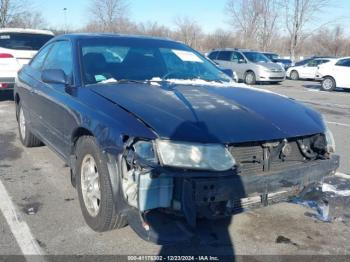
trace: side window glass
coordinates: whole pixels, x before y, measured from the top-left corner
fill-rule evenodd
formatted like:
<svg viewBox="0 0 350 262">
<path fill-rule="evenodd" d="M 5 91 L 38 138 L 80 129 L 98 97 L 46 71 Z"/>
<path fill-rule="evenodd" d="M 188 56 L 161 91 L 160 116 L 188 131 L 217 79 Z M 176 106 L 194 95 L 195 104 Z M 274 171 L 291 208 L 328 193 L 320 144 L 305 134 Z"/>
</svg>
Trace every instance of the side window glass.
<svg viewBox="0 0 350 262">
<path fill-rule="evenodd" d="M 218 60 L 227 61 L 231 61 L 232 53 L 231 51 L 221 51 L 218 56 L 217 59 Z"/>
<path fill-rule="evenodd" d="M 215 60 L 217 58 L 218 52 L 216 51 L 211 53 L 210 53 L 208 57 L 212 60 Z"/>
<path fill-rule="evenodd" d="M 240 63 L 240 61 L 245 60 L 243 56 L 243 55 L 238 52 L 233 52 L 232 61 L 236 63 Z"/>
<path fill-rule="evenodd" d="M 49 44 L 40 51 L 39 52 L 33 59 L 30 64 L 31 67 L 37 70 L 40 70 L 43 65 L 44 62 L 46 57 L 52 46 L 52 44 Z"/>
<path fill-rule="evenodd" d="M 314 60 L 310 61 L 307 65 L 309 67 L 316 67 L 318 65 L 319 61 Z"/>
<path fill-rule="evenodd" d="M 345 59 L 338 61 L 336 64 L 336 66 L 341 66 L 350 67 L 350 59 Z"/>
<path fill-rule="evenodd" d="M 70 42 L 66 41 L 61 41 L 56 43 L 55 43 L 46 59 L 43 69 L 59 69 L 63 70 L 66 75 L 70 78 L 72 77 L 73 66 L 72 49 Z"/>
</svg>

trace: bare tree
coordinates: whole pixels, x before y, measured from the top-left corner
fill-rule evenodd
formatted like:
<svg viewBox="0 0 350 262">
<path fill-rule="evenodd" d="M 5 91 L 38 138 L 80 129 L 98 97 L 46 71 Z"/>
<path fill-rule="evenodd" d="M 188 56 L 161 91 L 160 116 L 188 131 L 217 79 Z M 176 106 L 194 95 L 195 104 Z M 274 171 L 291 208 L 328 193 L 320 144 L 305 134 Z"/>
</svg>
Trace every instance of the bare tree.
<svg viewBox="0 0 350 262">
<path fill-rule="evenodd" d="M 30 12 L 26 11 L 20 14 L 19 14 L 12 19 L 8 24 L 9 27 L 31 28 L 35 29 L 44 28 L 47 24 L 41 13 L 40 13 L 36 11 L 32 11 Z"/>
<path fill-rule="evenodd" d="M 175 33 L 175 38 L 194 48 L 199 48 L 200 41 L 200 37 L 201 39 L 203 33 L 201 28 L 197 22 L 187 17 L 176 17 L 174 22 L 177 28 L 176 32 Z"/>
<path fill-rule="evenodd" d="M 260 9 L 258 9 L 260 13 L 257 31 L 257 39 L 259 44 L 259 48 L 264 51 L 268 51 L 271 47 L 272 42 L 273 38 L 277 35 L 278 16 L 279 12 L 278 13 L 279 0 L 260 0 L 260 5 L 255 5 Z"/>
<path fill-rule="evenodd" d="M 220 29 L 217 29 L 212 33 L 204 35 L 201 46 L 204 50 L 210 50 L 216 48 L 223 48 L 236 47 L 240 44 L 234 33 Z"/>
<path fill-rule="evenodd" d="M 172 33 L 172 31 L 168 28 L 162 25 L 160 25 L 156 22 L 150 22 L 150 21 L 148 22 L 139 24 L 138 27 L 138 33 L 142 34 L 147 35 L 162 37 L 171 37 Z"/>
<path fill-rule="evenodd" d="M 235 32 L 239 33 L 241 37 L 241 45 L 247 48 L 256 48 L 256 39 L 257 33 L 259 29 L 259 21 L 261 14 L 261 0 L 228 0 L 226 7 L 226 12 L 229 18 L 229 22 L 232 26 Z"/>
<path fill-rule="evenodd" d="M 128 8 L 128 3 L 124 0 L 90 0 L 90 6 L 89 10 L 93 18 L 89 23 L 88 27 L 98 29 L 97 31 L 110 32 L 119 32 L 122 28 L 125 23 L 126 15 Z"/>
<path fill-rule="evenodd" d="M 0 27 L 8 27 L 13 20 L 15 20 L 19 15 L 23 15 L 24 14 L 24 10 L 28 10 L 27 4 L 28 5 L 27 1 L 21 0 L 1 0 L 0 3 Z"/>
<path fill-rule="evenodd" d="M 320 13 L 329 3 L 329 0 L 283 0 L 281 3 L 285 11 L 285 20 L 286 28 L 288 32 L 290 40 L 290 57 L 295 58 L 297 51 L 305 36 L 305 30 L 308 25 L 310 25 L 316 14 Z"/>
</svg>

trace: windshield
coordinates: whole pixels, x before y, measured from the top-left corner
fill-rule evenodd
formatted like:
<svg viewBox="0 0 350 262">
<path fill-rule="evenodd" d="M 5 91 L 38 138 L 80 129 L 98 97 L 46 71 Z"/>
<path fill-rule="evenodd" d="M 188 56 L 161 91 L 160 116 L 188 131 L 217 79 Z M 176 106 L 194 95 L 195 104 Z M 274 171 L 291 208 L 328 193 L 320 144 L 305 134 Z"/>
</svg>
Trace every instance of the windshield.
<svg viewBox="0 0 350 262">
<path fill-rule="evenodd" d="M 271 53 L 264 53 L 265 56 L 271 60 L 279 59 L 279 56 L 277 54 Z"/>
<path fill-rule="evenodd" d="M 23 33 L 1 33 L 0 36 L 0 47 L 17 50 L 32 50 L 36 51 L 38 50 L 47 42 L 54 36 L 50 35 L 39 34 Z"/>
<path fill-rule="evenodd" d="M 141 81 L 154 80 L 163 81 L 167 79 L 175 79 L 188 80 L 199 79 L 207 81 L 214 81 L 227 82 L 232 81 L 223 72 L 199 53 L 184 45 L 176 42 L 154 39 L 148 39 L 127 37 L 119 38 L 107 38 L 89 39 L 81 40 L 82 68 L 84 80 L 84 84 L 107 83 L 116 81 L 135 80 Z"/>
<path fill-rule="evenodd" d="M 257 63 L 258 62 L 271 62 L 264 54 L 257 52 L 243 52 L 243 53 L 247 59 L 251 62 Z"/>
</svg>

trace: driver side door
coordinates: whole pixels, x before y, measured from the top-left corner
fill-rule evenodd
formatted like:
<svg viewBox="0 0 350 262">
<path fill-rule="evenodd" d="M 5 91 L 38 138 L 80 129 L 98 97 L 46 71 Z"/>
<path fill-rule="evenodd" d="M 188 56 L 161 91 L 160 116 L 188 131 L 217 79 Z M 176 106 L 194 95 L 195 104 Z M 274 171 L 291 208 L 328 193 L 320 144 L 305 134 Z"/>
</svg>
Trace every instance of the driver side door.
<svg viewBox="0 0 350 262">
<path fill-rule="evenodd" d="M 300 70 L 300 78 L 313 79 L 315 78 L 316 73 L 319 62 L 318 60 L 313 60 L 303 66 L 302 70 Z"/>
<path fill-rule="evenodd" d="M 71 85 L 73 85 L 73 65 L 72 46 L 69 41 L 57 41 L 51 49 L 40 72 L 40 75 L 38 79 L 36 88 L 37 92 L 34 96 L 33 101 L 35 105 L 37 113 L 39 117 L 39 132 L 44 142 L 50 146 L 63 157 L 66 155 L 69 149 L 69 139 L 67 139 L 67 132 L 66 130 L 67 126 L 66 121 L 68 117 L 69 111 L 66 105 L 70 98 L 70 96 L 66 91 L 66 86 L 63 84 L 46 83 L 42 81 L 41 76 L 42 72 L 47 69 L 60 69 L 64 72 Z"/>
</svg>

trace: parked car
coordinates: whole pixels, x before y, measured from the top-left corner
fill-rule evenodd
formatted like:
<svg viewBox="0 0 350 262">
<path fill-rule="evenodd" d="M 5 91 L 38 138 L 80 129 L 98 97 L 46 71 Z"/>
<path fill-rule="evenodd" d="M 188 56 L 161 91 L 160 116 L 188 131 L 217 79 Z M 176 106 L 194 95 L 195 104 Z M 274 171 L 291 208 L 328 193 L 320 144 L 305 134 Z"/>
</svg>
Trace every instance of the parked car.
<svg viewBox="0 0 350 262">
<path fill-rule="evenodd" d="M 211 60 L 216 62 L 223 67 L 230 68 L 235 71 L 240 81 L 243 81 L 247 84 L 252 85 L 258 82 L 270 82 L 277 83 L 285 80 L 285 70 L 281 66 L 270 61 L 266 56 L 259 52 L 255 51 L 239 49 L 217 49 L 211 51 L 208 56 Z"/>
<path fill-rule="evenodd" d="M 288 59 L 280 58 L 280 56 L 276 53 L 266 52 L 262 53 L 273 62 L 279 64 L 286 70 L 290 67 L 294 65 L 293 64 L 292 60 Z"/>
<path fill-rule="evenodd" d="M 44 30 L 23 29 L 15 28 L 4 28 L 0 30 L 0 91 L 3 89 L 12 89 L 15 82 L 15 78 L 18 72 L 24 64 L 27 64 L 30 60 L 42 46 L 54 36 L 52 32 Z"/>
<path fill-rule="evenodd" d="M 236 82 L 238 82 L 239 81 L 236 72 L 231 69 L 222 67 L 217 63 L 209 58 L 208 59 L 207 54 L 205 54 L 205 57 L 211 62 L 215 65 L 223 72 L 231 78 Z"/>
<path fill-rule="evenodd" d="M 317 70 L 316 75 L 316 80 L 322 81 L 321 85 L 321 89 L 325 91 L 334 91 L 337 87 L 346 88 L 350 88 L 350 77 L 349 79 L 350 71 L 350 57 L 344 57 L 339 59 L 335 59 L 328 63 L 320 65 Z"/>
<path fill-rule="evenodd" d="M 71 169 L 71 180 L 77 191 L 83 215 L 87 224 L 94 230 L 100 232 L 123 227 L 128 223 L 142 238 L 160 244 L 188 241 L 198 233 L 196 227 L 198 219 L 217 219 L 230 216 L 245 205 L 241 199 L 253 196 L 261 196 L 254 205 L 274 203 L 284 195 L 295 195 L 306 187 L 315 185 L 325 177 L 333 174 L 339 165 L 339 157 L 334 154 L 334 140 L 321 115 L 312 109 L 289 98 L 235 83 L 202 55 L 184 44 L 166 39 L 131 36 L 93 34 L 60 35 L 45 45 L 27 66 L 19 72 L 14 91 L 20 141 L 27 147 L 39 146 L 42 142 L 59 155 Z"/>
<path fill-rule="evenodd" d="M 301 66 L 305 65 L 311 61 L 315 59 L 322 58 L 337 58 L 333 56 L 313 56 L 308 58 L 307 58 L 303 60 L 296 62 L 294 66 Z"/>
<path fill-rule="evenodd" d="M 328 58 L 317 58 L 311 60 L 306 64 L 305 65 L 297 66 L 290 67 L 287 71 L 287 77 L 293 80 L 306 79 L 310 79 L 315 80 L 316 76 L 316 72 L 319 65 L 330 62 L 331 61 L 336 59 Z"/>
</svg>

